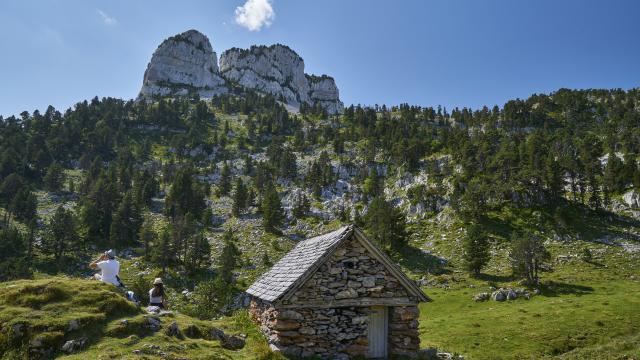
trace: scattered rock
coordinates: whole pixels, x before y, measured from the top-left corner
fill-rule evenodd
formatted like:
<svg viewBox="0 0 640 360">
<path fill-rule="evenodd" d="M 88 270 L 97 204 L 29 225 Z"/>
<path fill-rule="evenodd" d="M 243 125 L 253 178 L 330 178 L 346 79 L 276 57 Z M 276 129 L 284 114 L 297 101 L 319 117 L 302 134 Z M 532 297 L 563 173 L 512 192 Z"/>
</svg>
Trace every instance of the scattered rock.
<svg viewBox="0 0 640 360">
<path fill-rule="evenodd" d="M 81 338 L 79 339 L 66 341 L 65 343 L 62 347 L 62 351 L 69 354 L 77 352 L 83 349 L 84 349 L 85 346 L 87 342 L 87 338 Z"/>
<path fill-rule="evenodd" d="M 489 300 L 491 296 L 489 293 L 485 292 L 477 294 L 473 297 L 473 299 L 474 301 L 479 302 Z"/>
<path fill-rule="evenodd" d="M 154 314 L 159 314 L 162 309 L 160 307 L 156 306 L 149 306 L 145 309 L 147 313 Z"/>
<path fill-rule="evenodd" d="M 79 321 L 74 319 L 75 320 L 71 320 L 69 323 L 67 331 L 74 331 L 79 329 L 80 328 L 80 324 Z"/>
<path fill-rule="evenodd" d="M 223 330 L 222 330 L 218 328 L 212 328 L 210 332 L 210 339 L 215 340 L 221 341 L 222 340 L 226 337 L 226 335 Z"/>
<path fill-rule="evenodd" d="M 491 298 L 495 301 L 501 302 L 506 300 L 506 295 L 503 291 L 497 290 L 491 294 Z"/>
<path fill-rule="evenodd" d="M 202 338 L 203 336 L 202 332 L 199 327 L 193 324 L 191 324 L 185 328 L 183 332 L 187 337 L 192 338 Z"/>
<path fill-rule="evenodd" d="M 165 331 L 166 336 L 175 337 L 181 339 L 185 338 L 184 337 L 178 326 L 177 322 L 173 321 L 167 328 Z"/>
<path fill-rule="evenodd" d="M 145 323 L 145 327 L 155 332 L 155 331 L 159 331 L 161 328 L 161 320 L 157 318 L 152 316 L 146 315 L 145 318 L 146 319 Z"/>
<path fill-rule="evenodd" d="M 233 336 L 226 336 L 221 342 L 222 347 L 226 349 L 232 350 L 236 350 L 241 349 L 245 346 L 245 339 L 239 336 L 231 335 Z"/>
</svg>

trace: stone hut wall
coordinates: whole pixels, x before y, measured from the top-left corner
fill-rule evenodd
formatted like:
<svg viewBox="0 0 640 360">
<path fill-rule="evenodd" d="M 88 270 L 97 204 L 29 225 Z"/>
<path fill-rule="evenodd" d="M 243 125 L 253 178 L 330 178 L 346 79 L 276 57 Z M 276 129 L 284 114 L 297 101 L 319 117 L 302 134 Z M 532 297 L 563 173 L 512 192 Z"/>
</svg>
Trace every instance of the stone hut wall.
<svg viewBox="0 0 640 360">
<path fill-rule="evenodd" d="M 280 309 L 272 304 L 263 302 L 258 299 L 252 299 L 249 310 L 254 321 L 259 324 L 262 332 L 268 337 L 269 343 L 276 345 L 284 353 L 288 355 L 305 357 L 314 356 L 330 357 L 340 353 L 355 355 L 366 355 L 368 347 L 367 336 L 367 329 L 369 308 L 361 307 Z"/>
<path fill-rule="evenodd" d="M 332 257 L 321 266 L 318 270 L 290 299 L 291 303 L 304 305 L 310 302 L 315 303 L 325 303 L 329 301 L 345 299 L 368 298 L 408 298 L 407 292 L 394 276 L 389 273 L 383 264 L 372 257 L 368 252 L 356 239 L 352 238 L 342 244 L 334 253 Z"/>
<path fill-rule="evenodd" d="M 418 320 L 419 316 L 419 310 L 417 306 L 407 306 L 403 307 L 393 307 L 389 308 L 390 315 L 389 322 L 389 354 L 399 356 L 415 356 L 420 348 L 420 342 L 418 328 L 419 324 Z"/>
</svg>

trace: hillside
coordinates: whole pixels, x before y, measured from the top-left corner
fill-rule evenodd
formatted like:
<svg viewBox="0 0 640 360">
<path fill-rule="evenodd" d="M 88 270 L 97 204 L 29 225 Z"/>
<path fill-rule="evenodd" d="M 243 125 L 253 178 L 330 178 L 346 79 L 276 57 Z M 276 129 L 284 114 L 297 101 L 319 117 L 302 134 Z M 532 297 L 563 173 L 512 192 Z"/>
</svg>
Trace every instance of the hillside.
<svg viewBox="0 0 640 360">
<path fill-rule="evenodd" d="M 640 139 L 638 90 L 565 90 L 509 102 L 499 109 L 433 109 L 406 105 L 391 107 L 348 107 L 343 115 L 328 116 L 319 109 L 306 109 L 298 114 L 289 113 L 275 97 L 245 90 L 208 99 L 161 99 L 148 103 L 105 98 L 82 102 L 62 114 L 53 108 L 0 120 L 0 308 L 3 358 L 25 351 L 25 341 L 10 342 L 11 324 L 24 321 L 35 329 L 27 335 L 55 343 L 55 355 L 75 333 L 65 330 L 73 317 L 101 324 L 77 357 L 115 350 L 114 356 L 129 356 L 151 344 L 175 358 L 270 356 L 265 340 L 242 318 L 243 290 L 301 239 L 351 223 L 361 226 L 435 301 L 423 305 L 420 322 L 422 345 L 459 353 L 467 359 L 562 358 L 638 358 L 638 300 L 629 295 L 640 291 L 640 213 L 638 201 Z M 246 348 L 236 351 L 222 350 L 216 340 L 188 337 L 179 341 L 164 335 L 116 330 L 123 319 L 137 325 L 145 317 L 115 293 L 84 279 L 92 273 L 85 265 L 109 247 L 117 249 L 124 282 L 138 294 L 145 294 L 155 276 L 165 277 L 174 318 L 162 320 L 163 329 L 175 319 L 182 330 L 192 324 L 207 331 L 214 326 L 250 336 Z M 514 269 L 510 256 L 519 238 L 536 237 L 549 253 L 537 283 L 527 283 Z M 472 228 L 479 228 L 488 248 L 487 261 L 476 276 L 468 268 L 468 236 Z M 473 296 L 503 287 L 538 293 L 528 300 L 474 302 Z M 384 226 L 404 229 L 386 238 Z M 105 301 L 92 300 L 107 293 Z"/>
<path fill-rule="evenodd" d="M 54 357 L 64 359 L 129 359 L 150 358 L 177 359 L 181 358 L 198 359 L 220 359 L 273 358 L 265 341 L 248 319 L 246 313 L 240 312 L 233 317 L 218 321 L 202 321 L 184 315 L 171 313 L 157 315 L 147 315 L 138 309 L 113 287 L 93 281 L 58 277 L 29 281 L 6 282 L 0 285 L 0 318 L 4 331 L 0 340 L 0 351 L 3 359 L 37 359 Z M 233 349 L 229 341 L 224 341 L 222 335 L 246 338 L 246 346 L 242 340 L 240 349 Z"/>
</svg>

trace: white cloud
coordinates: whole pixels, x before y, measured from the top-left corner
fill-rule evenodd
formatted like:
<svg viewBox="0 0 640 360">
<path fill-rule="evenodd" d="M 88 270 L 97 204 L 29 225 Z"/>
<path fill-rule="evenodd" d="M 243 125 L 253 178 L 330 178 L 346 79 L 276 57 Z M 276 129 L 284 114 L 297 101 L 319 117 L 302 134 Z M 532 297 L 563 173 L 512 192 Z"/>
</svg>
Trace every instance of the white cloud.
<svg viewBox="0 0 640 360">
<path fill-rule="evenodd" d="M 99 9 L 97 9 L 98 14 L 100 15 L 105 25 L 112 26 L 117 24 L 117 19 L 108 15 L 108 14 L 103 11 Z"/>
<path fill-rule="evenodd" d="M 251 31 L 259 31 L 264 26 L 269 27 L 275 17 L 275 13 L 269 0 L 247 0 L 245 4 L 236 8 L 235 11 L 235 22 Z"/>
</svg>

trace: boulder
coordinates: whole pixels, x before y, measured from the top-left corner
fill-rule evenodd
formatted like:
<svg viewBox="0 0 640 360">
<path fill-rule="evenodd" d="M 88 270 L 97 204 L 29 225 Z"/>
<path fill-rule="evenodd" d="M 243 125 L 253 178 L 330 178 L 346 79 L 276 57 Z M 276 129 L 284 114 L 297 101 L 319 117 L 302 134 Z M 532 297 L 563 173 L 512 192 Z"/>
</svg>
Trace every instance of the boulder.
<svg viewBox="0 0 640 360">
<path fill-rule="evenodd" d="M 489 293 L 485 292 L 481 293 L 474 295 L 473 300 L 477 302 L 485 301 L 489 299 L 491 297 Z"/>
<path fill-rule="evenodd" d="M 495 301 L 501 302 L 506 300 L 506 294 L 501 290 L 496 290 L 491 294 L 491 298 Z"/>
<path fill-rule="evenodd" d="M 166 328 L 165 333 L 166 335 L 171 337 L 175 337 L 180 339 L 185 338 L 180 330 L 176 321 L 174 321 Z"/>
<path fill-rule="evenodd" d="M 210 339 L 215 340 L 221 341 L 222 340 L 226 337 L 226 335 L 223 330 L 222 330 L 218 328 L 212 328 L 209 334 Z"/>
<path fill-rule="evenodd" d="M 79 339 L 66 341 L 64 345 L 62 347 L 62 351 L 69 354 L 77 352 L 81 350 L 86 346 L 87 340 L 86 338 L 81 338 Z"/>
<path fill-rule="evenodd" d="M 622 198 L 625 204 L 634 209 L 640 208 L 640 193 L 634 190 L 632 190 L 625 193 Z"/>
<path fill-rule="evenodd" d="M 233 336 L 228 336 L 224 338 L 221 342 L 221 346 L 226 349 L 232 350 L 236 350 L 241 349 L 245 346 L 245 339 L 239 336 L 231 335 Z"/>
<path fill-rule="evenodd" d="M 74 319 L 75 320 L 71 320 L 68 325 L 67 331 L 74 331 L 79 329 L 80 328 L 80 324 L 79 321 Z"/>
<path fill-rule="evenodd" d="M 146 317 L 145 315 L 145 324 L 144 326 L 152 331 L 159 331 L 161 328 L 161 320 L 155 317 L 147 315 Z"/>
</svg>

